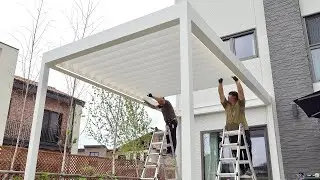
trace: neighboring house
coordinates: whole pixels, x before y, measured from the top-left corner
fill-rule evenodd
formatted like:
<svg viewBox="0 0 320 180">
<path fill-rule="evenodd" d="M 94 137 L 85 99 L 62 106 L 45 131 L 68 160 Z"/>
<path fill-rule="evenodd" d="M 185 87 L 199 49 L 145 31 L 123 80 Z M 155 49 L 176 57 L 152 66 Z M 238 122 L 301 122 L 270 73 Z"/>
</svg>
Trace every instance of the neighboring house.
<svg viewBox="0 0 320 180">
<path fill-rule="evenodd" d="M 0 43 L 0 80 L 1 84 L 0 93 L 0 125 L 1 123 L 0 130 L 0 146 L 2 145 L 4 137 L 4 133 L 6 125 L 10 99 L 12 90 L 13 79 L 14 77 L 18 55 L 19 50 L 15 48 L 1 42 Z"/>
<path fill-rule="evenodd" d="M 139 138 L 121 146 L 121 147 L 117 148 L 116 153 L 116 159 L 132 160 L 145 161 L 146 159 L 149 148 L 149 142 L 151 141 L 152 133 L 153 132 L 151 132 Z M 78 149 L 78 154 L 81 155 L 91 156 L 108 157 L 112 157 L 113 150 L 112 149 L 108 149 L 105 145 L 84 145 L 84 148 L 80 149 Z M 153 141 L 157 142 L 162 141 L 162 136 L 155 136 Z M 140 147 L 138 148 L 144 147 L 142 151 L 136 151 L 135 152 L 134 147 Z M 149 161 L 153 161 L 155 159 L 151 160 Z M 136 146 L 136 144 L 140 145 Z"/>
<path fill-rule="evenodd" d="M 313 173 L 320 172 L 320 127 L 319 120 L 308 118 L 299 108 L 297 116 L 293 100 L 313 92 L 320 90 L 320 0 L 238 0 L 234 1 L 228 0 L 189 0 L 190 4 L 196 9 L 231 50 L 271 95 L 274 101 L 272 107 L 265 106 L 252 92 L 245 88 L 246 100 L 246 115 L 250 127 L 253 152 L 253 164 L 260 179 L 285 179 L 280 176 L 283 172 L 286 179 L 295 179 L 295 175 L 300 172 Z M 201 179 L 206 180 L 213 178 L 217 169 L 219 135 L 225 124 L 225 117 L 223 108 L 220 104 L 217 89 L 213 88 L 194 92 L 194 105 L 195 121 L 192 129 L 194 133 L 194 153 L 195 161 L 191 172 Z M 231 90 L 236 90 L 235 86 L 231 85 L 224 88 L 226 94 Z M 181 107 L 178 95 L 177 100 L 177 107 L 178 113 Z M 185 137 L 178 137 L 178 143 Z M 178 154 L 182 151 L 178 145 Z M 211 79 L 215 82 L 219 79 Z M 175 0 L 179 2 L 184 0 Z"/>
<path fill-rule="evenodd" d="M 149 134 L 144 135 L 139 138 L 136 139 L 121 146 L 118 150 L 117 155 L 117 159 L 136 160 L 141 161 L 145 161 L 148 152 L 149 146 L 149 142 L 151 141 L 152 133 L 147 133 Z M 143 150 L 139 151 L 135 150 L 135 148 L 137 149 L 141 149 L 139 148 L 143 147 Z M 158 136 L 156 136 L 156 141 L 158 141 Z"/>
<path fill-rule="evenodd" d="M 52 87 L 48 87 L 41 133 L 40 144 L 40 149 L 54 151 L 58 151 L 63 150 L 66 133 L 67 123 L 69 116 L 71 97 L 67 94 L 60 91 Z M 26 85 L 29 81 L 29 93 L 27 97 L 21 134 L 21 143 L 23 147 L 28 147 L 31 129 L 33 115 L 35 102 L 35 97 L 37 89 L 37 83 L 33 81 L 27 80 L 20 77 L 15 77 L 14 79 L 11 96 L 4 137 L 3 145 L 15 145 L 18 134 L 23 105 Z M 74 129 L 71 133 L 70 144 L 72 144 L 71 152 L 75 154 L 78 145 L 77 140 L 79 136 L 79 128 L 81 115 L 85 102 L 75 98 L 73 98 L 73 105 L 71 119 L 72 117 L 71 125 Z"/>
<path fill-rule="evenodd" d="M 80 149 L 78 149 L 78 154 L 81 155 L 91 156 L 104 157 L 112 157 L 112 150 L 110 150 L 104 145 L 84 145 L 84 148 Z"/>
</svg>

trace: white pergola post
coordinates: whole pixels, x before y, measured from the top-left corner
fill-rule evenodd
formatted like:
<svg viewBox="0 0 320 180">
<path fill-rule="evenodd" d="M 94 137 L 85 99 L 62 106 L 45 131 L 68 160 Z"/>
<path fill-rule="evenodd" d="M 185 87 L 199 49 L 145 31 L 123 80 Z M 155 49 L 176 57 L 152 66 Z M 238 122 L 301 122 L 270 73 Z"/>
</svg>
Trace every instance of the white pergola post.
<svg viewBox="0 0 320 180">
<path fill-rule="evenodd" d="M 41 133 L 43 118 L 46 97 L 48 81 L 49 72 L 49 68 L 47 64 L 43 63 L 41 67 L 39 82 L 37 89 L 37 93 L 35 105 L 34 110 L 32 126 L 30 139 L 29 142 L 27 160 L 24 178 L 29 180 L 35 179 L 35 176 L 37 161 L 39 146 Z"/>
<path fill-rule="evenodd" d="M 181 146 L 181 175 L 183 180 L 192 180 L 199 179 L 195 175 L 194 168 L 191 167 L 195 164 L 194 157 L 193 139 L 192 134 L 192 129 L 194 122 L 193 92 L 193 77 L 192 58 L 191 25 L 191 20 L 188 14 L 188 6 L 184 6 L 181 18 L 180 19 L 180 49 L 181 83 Z"/>
</svg>

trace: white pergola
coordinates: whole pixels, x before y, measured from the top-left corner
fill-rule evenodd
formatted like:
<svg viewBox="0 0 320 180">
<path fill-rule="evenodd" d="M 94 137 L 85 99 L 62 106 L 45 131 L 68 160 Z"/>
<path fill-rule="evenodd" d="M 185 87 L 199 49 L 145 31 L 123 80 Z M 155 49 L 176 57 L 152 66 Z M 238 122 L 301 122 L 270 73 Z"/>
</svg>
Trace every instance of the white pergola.
<svg viewBox="0 0 320 180">
<path fill-rule="evenodd" d="M 64 46 L 55 49 L 44 54 L 40 76 L 32 127 L 25 175 L 25 179 L 34 179 L 36 169 L 37 159 L 48 79 L 50 68 L 72 76 L 86 82 L 129 98 L 143 104 L 143 99 L 149 91 L 157 95 L 165 96 L 181 94 L 181 119 L 181 143 L 183 147 L 181 151 L 181 171 L 183 180 L 193 180 L 197 179 L 192 167 L 195 161 L 193 154 L 193 147 L 192 128 L 194 120 L 193 91 L 217 87 L 217 81 L 220 77 L 225 78 L 224 84 L 232 84 L 230 76 L 235 75 L 265 104 L 269 104 L 271 99 L 268 93 L 254 77 L 234 55 L 215 32 L 195 10 L 188 3 L 183 2 L 151 14 Z"/>
</svg>

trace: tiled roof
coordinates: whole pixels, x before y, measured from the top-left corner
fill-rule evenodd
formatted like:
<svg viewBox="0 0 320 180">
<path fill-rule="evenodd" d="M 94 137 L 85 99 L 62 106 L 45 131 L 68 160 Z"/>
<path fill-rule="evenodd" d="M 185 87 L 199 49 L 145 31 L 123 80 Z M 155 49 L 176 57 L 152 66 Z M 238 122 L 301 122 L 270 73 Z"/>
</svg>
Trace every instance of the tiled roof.
<svg viewBox="0 0 320 180">
<path fill-rule="evenodd" d="M 22 82 L 26 82 L 25 83 L 29 81 L 29 85 L 30 84 L 37 86 L 38 84 L 39 83 L 31 80 L 29 80 L 19 76 L 15 76 L 15 77 L 14 79 Z M 69 96 L 68 94 L 56 89 L 56 88 L 49 86 L 48 85 L 48 90 L 53 92 L 57 92 L 56 93 L 65 95 Z"/>
<path fill-rule="evenodd" d="M 15 80 L 14 83 L 18 83 L 18 81 L 22 83 L 27 83 L 27 82 L 32 85 L 37 86 L 38 86 L 38 82 L 36 82 L 32 80 L 27 79 L 19 76 L 15 76 L 14 79 Z M 70 95 L 66 93 L 56 89 L 56 88 L 49 86 L 48 85 L 47 90 L 58 94 L 61 95 L 68 97 L 72 97 Z M 85 102 L 79 99 L 75 98 L 74 97 L 75 101 L 81 102 L 79 103 L 83 104 L 85 103 Z"/>
</svg>

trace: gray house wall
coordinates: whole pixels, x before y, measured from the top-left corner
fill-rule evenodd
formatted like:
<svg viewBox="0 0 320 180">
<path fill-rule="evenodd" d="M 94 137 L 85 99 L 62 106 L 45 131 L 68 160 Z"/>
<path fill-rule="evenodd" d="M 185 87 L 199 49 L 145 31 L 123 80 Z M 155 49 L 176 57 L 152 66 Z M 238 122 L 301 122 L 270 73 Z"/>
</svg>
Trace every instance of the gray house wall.
<svg viewBox="0 0 320 180">
<path fill-rule="evenodd" d="M 300 12 L 299 0 L 264 0 L 264 4 L 268 39 L 269 43 L 271 63 L 275 92 L 277 114 L 279 125 L 281 149 L 282 149 L 283 162 L 286 179 L 294 179 L 294 175 L 299 172 L 304 172 L 311 173 L 320 172 L 320 127 L 317 120 L 308 118 L 300 109 L 298 118 L 293 116 L 291 105 L 294 99 L 313 92 L 312 79 L 307 52 L 306 39 L 304 33 L 304 28 Z"/>
</svg>

